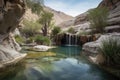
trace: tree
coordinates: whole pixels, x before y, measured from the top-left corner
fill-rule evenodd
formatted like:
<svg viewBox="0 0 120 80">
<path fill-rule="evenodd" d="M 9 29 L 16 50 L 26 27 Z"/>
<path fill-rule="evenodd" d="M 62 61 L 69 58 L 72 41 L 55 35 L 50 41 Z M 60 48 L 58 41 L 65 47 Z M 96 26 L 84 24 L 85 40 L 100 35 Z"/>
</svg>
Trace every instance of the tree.
<svg viewBox="0 0 120 80">
<path fill-rule="evenodd" d="M 75 31 L 73 27 L 70 27 L 67 32 L 73 34 L 75 33 Z"/>
<path fill-rule="evenodd" d="M 31 37 L 35 35 L 37 33 L 38 33 L 41 28 L 41 26 L 36 20 L 36 22 L 25 20 L 23 20 L 23 24 L 24 26 L 22 30 L 21 29 L 22 34 L 26 37 Z"/>
<path fill-rule="evenodd" d="M 39 22 L 42 26 L 41 31 L 42 29 L 43 36 L 47 36 L 48 32 L 48 30 L 51 26 L 53 15 L 53 13 L 48 12 L 44 11 L 41 15 L 41 19 L 40 17 Z"/>
<path fill-rule="evenodd" d="M 43 10 L 43 6 L 42 5 L 44 4 L 44 0 L 26 0 L 27 5 L 30 9 L 31 7 L 32 12 L 38 14 L 39 15 Z"/>
<path fill-rule="evenodd" d="M 97 32 L 102 33 L 104 32 L 104 28 L 106 27 L 107 23 L 108 9 L 104 7 L 100 8 L 97 8 L 90 11 L 89 10 L 88 18 L 89 16 L 89 20 L 91 24 L 92 25 L 90 25 L 93 30 L 94 28 Z"/>
<path fill-rule="evenodd" d="M 61 32 L 61 28 L 56 26 L 55 26 L 52 31 L 52 35 L 54 36 Z"/>
</svg>

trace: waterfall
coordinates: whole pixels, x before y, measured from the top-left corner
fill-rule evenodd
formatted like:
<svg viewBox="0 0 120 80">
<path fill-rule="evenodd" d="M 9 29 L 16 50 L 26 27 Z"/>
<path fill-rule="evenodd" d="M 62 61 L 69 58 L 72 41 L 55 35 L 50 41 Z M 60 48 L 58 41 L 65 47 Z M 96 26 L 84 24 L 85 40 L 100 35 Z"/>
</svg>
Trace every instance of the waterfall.
<svg viewBox="0 0 120 80">
<path fill-rule="evenodd" d="M 76 46 L 78 42 L 76 41 L 78 41 L 78 37 L 79 36 L 75 35 L 75 44 Z"/>
<path fill-rule="evenodd" d="M 72 34 L 69 34 L 69 44 L 67 45 L 71 45 L 71 40 L 72 42 L 71 38 L 72 40 L 71 35 Z"/>
<path fill-rule="evenodd" d="M 76 34 L 72 34 L 66 33 L 63 39 L 64 39 L 63 42 L 64 40 L 63 45 L 65 45 L 72 46 L 70 45 L 74 46 L 72 45 L 78 45 L 78 41 L 79 39 L 77 35 Z"/>
</svg>

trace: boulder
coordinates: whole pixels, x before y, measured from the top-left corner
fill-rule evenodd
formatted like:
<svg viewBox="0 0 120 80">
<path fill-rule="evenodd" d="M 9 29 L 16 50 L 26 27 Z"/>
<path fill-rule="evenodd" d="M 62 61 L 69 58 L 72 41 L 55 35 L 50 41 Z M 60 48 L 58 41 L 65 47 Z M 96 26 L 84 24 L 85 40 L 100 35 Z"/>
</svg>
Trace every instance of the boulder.
<svg viewBox="0 0 120 80">
<path fill-rule="evenodd" d="M 47 51 L 53 47 L 51 47 L 43 45 L 38 45 L 36 46 L 35 46 L 32 48 L 33 50 L 42 52 L 43 51 Z"/>
<path fill-rule="evenodd" d="M 101 42 L 104 40 L 106 40 L 111 37 L 114 38 L 119 38 L 120 40 L 120 33 L 108 33 L 110 34 L 101 35 L 101 36 L 98 40 L 91 42 L 85 43 L 83 46 L 82 50 L 88 55 L 94 56 L 99 54 L 98 49 L 99 51 L 99 46 L 101 46 Z"/>
</svg>

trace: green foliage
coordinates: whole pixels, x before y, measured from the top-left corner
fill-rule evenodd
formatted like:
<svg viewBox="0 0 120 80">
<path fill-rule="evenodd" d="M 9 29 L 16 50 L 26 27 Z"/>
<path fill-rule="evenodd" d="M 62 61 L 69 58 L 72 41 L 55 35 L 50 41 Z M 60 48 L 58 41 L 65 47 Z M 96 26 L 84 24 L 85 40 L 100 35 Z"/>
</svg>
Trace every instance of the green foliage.
<svg viewBox="0 0 120 80">
<path fill-rule="evenodd" d="M 100 8 L 97 8 L 90 11 L 89 10 L 88 18 L 89 16 L 89 20 L 91 24 L 91 28 L 95 29 L 97 32 L 103 33 L 104 31 L 105 26 L 106 28 L 107 23 L 108 9 L 104 7 Z"/>
<path fill-rule="evenodd" d="M 49 45 L 50 43 L 50 39 L 48 37 L 40 35 L 36 35 L 38 36 L 35 36 L 35 41 L 37 44 L 44 45 Z"/>
<path fill-rule="evenodd" d="M 61 32 L 61 28 L 59 27 L 57 27 L 55 26 L 52 31 L 52 35 L 54 36 L 60 33 Z"/>
<path fill-rule="evenodd" d="M 83 30 L 84 31 L 80 31 L 79 34 L 80 35 L 89 35 L 90 33 L 91 32 L 87 32 Z"/>
<path fill-rule="evenodd" d="M 24 38 L 19 35 L 16 35 L 15 38 L 16 42 L 20 44 L 24 43 Z"/>
<path fill-rule="evenodd" d="M 101 54 L 102 53 L 106 60 L 106 63 L 111 65 L 114 64 L 119 64 L 120 66 L 120 61 L 119 63 L 120 59 L 120 44 L 119 39 L 117 39 L 109 38 L 108 40 L 104 40 L 103 39 L 102 44 L 99 50 L 100 50 Z"/>
<path fill-rule="evenodd" d="M 43 5 L 42 1 L 44 0 L 39 0 L 35 1 L 31 0 L 26 0 L 27 5 L 30 9 L 31 7 L 32 12 L 38 14 L 40 14 L 43 10 L 42 3 Z"/>
<path fill-rule="evenodd" d="M 47 36 L 48 32 L 48 30 L 51 26 L 53 15 L 53 13 L 44 11 L 41 15 L 41 19 L 40 17 L 39 22 L 42 26 L 42 28 L 41 28 L 44 36 Z"/>
<path fill-rule="evenodd" d="M 70 27 L 67 32 L 70 33 L 74 34 L 75 32 L 74 28 Z"/>
<path fill-rule="evenodd" d="M 41 26 L 38 22 L 34 22 L 25 20 L 23 21 L 24 27 L 22 30 L 22 35 L 23 33 L 26 37 L 30 37 L 35 35 L 41 28 L 40 26 Z"/>
<path fill-rule="evenodd" d="M 41 17 L 39 21 L 40 23 L 44 25 L 44 24 L 49 23 L 49 25 L 51 21 L 53 16 L 53 13 L 45 11 L 41 14 Z"/>
<path fill-rule="evenodd" d="M 26 41 L 26 43 L 34 43 L 35 40 L 34 37 L 29 37 Z"/>
</svg>

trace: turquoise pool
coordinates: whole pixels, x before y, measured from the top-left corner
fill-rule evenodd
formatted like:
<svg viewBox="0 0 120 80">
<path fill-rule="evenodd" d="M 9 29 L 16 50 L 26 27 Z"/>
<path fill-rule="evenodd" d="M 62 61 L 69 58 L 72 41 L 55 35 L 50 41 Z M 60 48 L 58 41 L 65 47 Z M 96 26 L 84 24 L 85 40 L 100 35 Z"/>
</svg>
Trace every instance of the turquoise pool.
<svg viewBox="0 0 120 80">
<path fill-rule="evenodd" d="M 47 52 L 28 52 L 28 55 L 24 61 L 16 65 L 12 66 L 9 67 L 9 68 L 2 72 L 0 72 L 0 80 L 119 80 L 119 79 L 103 70 L 92 64 L 83 57 L 81 55 L 80 57 L 81 47 L 77 46 L 61 46 L 50 50 Z"/>
</svg>

